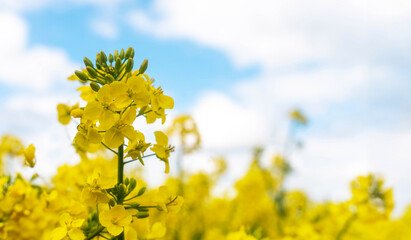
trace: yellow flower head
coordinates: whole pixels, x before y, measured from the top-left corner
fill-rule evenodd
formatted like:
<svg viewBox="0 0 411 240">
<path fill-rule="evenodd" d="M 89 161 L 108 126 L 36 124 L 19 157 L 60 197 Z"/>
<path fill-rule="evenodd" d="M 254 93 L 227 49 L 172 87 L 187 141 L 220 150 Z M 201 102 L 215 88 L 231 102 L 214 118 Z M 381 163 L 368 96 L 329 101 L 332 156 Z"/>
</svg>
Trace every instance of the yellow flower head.
<svg viewBox="0 0 411 240">
<path fill-rule="evenodd" d="M 115 206 L 109 210 L 105 210 L 101 212 L 99 216 L 99 220 L 102 226 L 106 227 L 108 232 L 113 236 L 117 236 L 123 232 L 125 226 L 126 226 L 131 223 L 132 219 L 132 217 L 130 213 L 121 205 L 117 205 Z"/>
<path fill-rule="evenodd" d="M 29 166 L 33 168 L 34 167 L 36 163 L 35 158 L 35 148 L 33 144 L 30 144 L 24 151 L 25 163 Z"/>
<path fill-rule="evenodd" d="M 51 239 L 54 240 L 60 240 L 64 238 L 68 235 L 71 240 L 82 240 L 84 239 L 84 235 L 80 228 L 82 225 L 84 221 L 84 219 L 73 219 L 68 213 L 64 213 L 60 218 L 60 224 L 61 226 L 54 229 L 51 234 Z"/>
</svg>

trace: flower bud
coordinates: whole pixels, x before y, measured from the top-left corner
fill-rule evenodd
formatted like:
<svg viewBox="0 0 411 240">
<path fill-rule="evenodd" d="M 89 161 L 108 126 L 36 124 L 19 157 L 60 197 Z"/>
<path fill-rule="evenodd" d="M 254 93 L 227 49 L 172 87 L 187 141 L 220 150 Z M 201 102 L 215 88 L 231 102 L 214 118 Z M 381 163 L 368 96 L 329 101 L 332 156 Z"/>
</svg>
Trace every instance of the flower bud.
<svg viewBox="0 0 411 240">
<path fill-rule="evenodd" d="M 126 64 L 125 70 L 126 72 L 130 72 L 132 70 L 134 63 L 133 59 L 131 58 L 129 58 Z"/>
<path fill-rule="evenodd" d="M 114 78 L 112 75 L 108 74 L 105 75 L 105 80 L 110 83 L 116 80 Z"/>
<path fill-rule="evenodd" d="M 113 56 L 110 52 L 109 57 L 109 61 L 111 64 L 114 60 Z"/>
<path fill-rule="evenodd" d="M 129 178 L 125 178 L 124 184 L 127 186 L 127 184 L 128 186 L 130 182 Z"/>
<path fill-rule="evenodd" d="M 32 168 L 33 168 L 36 163 L 35 158 L 35 146 L 34 148 L 33 144 L 30 144 L 24 151 L 25 163 Z"/>
<path fill-rule="evenodd" d="M 91 87 L 93 91 L 98 92 L 100 88 L 100 87 L 97 83 L 93 82 L 90 82 L 90 87 Z"/>
<path fill-rule="evenodd" d="M 124 59 L 124 54 L 125 56 L 124 51 L 124 49 L 121 49 L 120 56 L 119 54 L 120 59 Z"/>
<path fill-rule="evenodd" d="M 130 184 L 129 188 L 133 190 L 136 186 L 137 183 L 135 179 L 133 178 L 130 179 Z"/>
<path fill-rule="evenodd" d="M 79 108 L 72 110 L 70 113 L 71 116 L 75 118 L 81 118 L 83 115 L 84 110 Z"/>
<path fill-rule="evenodd" d="M 94 67 L 93 63 L 86 57 L 85 56 L 83 60 L 86 66 Z"/>
<path fill-rule="evenodd" d="M 108 204 L 112 207 L 115 206 L 115 201 L 112 199 L 110 199 Z"/>
<path fill-rule="evenodd" d="M 114 55 L 114 59 L 117 59 L 118 57 L 118 50 L 115 50 Z"/>
<path fill-rule="evenodd" d="M 127 59 L 130 58 L 131 54 L 133 50 L 131 47 L 129 47 L 126 52 L 125 54 L 125 58 Z"/>
<path fill-rule="evenodd" d="M 76 70 L 75 73 L 75 74 L 80 80 L 87 81 L 88 79 L 87 75 L 81 71 Z"/>
<path fill-rule="evenodd" d="M 149 214 L 148 212 L 139 212 L 136 214 L 137 218 L 141 219 L 142 218 L 146 218 L 150 215 Z"/>
<path fill-rule="evenodd" d="M 115 65 L 115 68 L 118 72 L 120 69 L 122 64 L 121 63 L 121 59 L 118 57 L 117 57 Z"/>
<path fill-rule="evenodd" d="M 97 72 L 94 70 L 95 69 L 89 66 L 88 65 L 86 69 L 89 74 L 92 78 L 96 78 L 97 76 Z"/>
<path fill-rule="evenodd" d="M 102 63 L 106 63 L 107 62 L 107 58 L 106 54 L 102 51 L 100 53 L 100 59 Z"/>
<path fill-rule="evenodd" d="M 135 54 L 134 50 L 133 48 L 130 56 L 132 58 L 134 58 L 134 52 Z"/>
<path fill-rule="evenodd" d="M 146 190 L 146 187 L 144 187 L 140 189 L 137 195 L 138 196 L 139 196 L 143 195 Z"/>
<path fill-rule="evenodd" d="M 145 72 L 148 66 L 148 61 L 146 58 L 141 65 L 139 71 L 140 74 L 146 73 Z"/>
</svg>

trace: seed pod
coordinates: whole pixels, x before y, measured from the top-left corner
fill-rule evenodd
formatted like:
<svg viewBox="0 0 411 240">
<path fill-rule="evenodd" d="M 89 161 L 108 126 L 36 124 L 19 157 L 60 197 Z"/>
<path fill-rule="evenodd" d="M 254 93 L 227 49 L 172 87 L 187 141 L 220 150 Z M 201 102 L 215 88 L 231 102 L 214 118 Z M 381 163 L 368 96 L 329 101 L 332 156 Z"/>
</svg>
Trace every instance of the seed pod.
<svg viewBox="0 0 411 240">
<path fill-rule="evenodd" d="M 86 66 L 94 67 L 93 63 L 86 57 L 85 56 L 83 60 Z"/>
<path fill-rule="evenodd" d="M 90 87 L 91 87 L 93 91 L 98 92 L 100 88 L 100 87 L 97 83 L 93 82 L 90 82 Z"/>
<path fill-rule="evenodd" d="M 76 70 L 75 73 L 76 76 L 81 80 L 86 81 L 88 80 L 88 76 L 84 73 L 81 71 Z"/>
<path fill-rule="evenodd" d="M 148 66 L 148 61 L 146 58 L 141 65 L 139 71 L 140 74 L 146 73 L 145 72 Z"/>
<path fill-rule="evenodd" d="M 88 66 L 87 67 L 86 69 L 89 74 L 92 78 L 96 78 L 97 77 L 97 73 L 92 67 Z"/>
</svg>

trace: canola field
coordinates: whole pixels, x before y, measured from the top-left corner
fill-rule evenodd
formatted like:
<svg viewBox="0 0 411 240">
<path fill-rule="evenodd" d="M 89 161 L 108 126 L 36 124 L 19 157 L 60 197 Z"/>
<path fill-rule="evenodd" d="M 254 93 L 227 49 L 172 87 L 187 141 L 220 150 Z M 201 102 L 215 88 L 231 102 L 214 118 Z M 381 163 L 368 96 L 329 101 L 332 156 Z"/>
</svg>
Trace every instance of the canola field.
<svg viewBox="0 0 411 240">
<path fill-rule="evenodd" d="M 153 188 L 147 188 L 147 179 L 142 179 L 138 173 L 144 170 L 144 162 L 149 161 L 161 161 L 164 166 L 159 172 L 167 175 L 170 171 L 169 157 L 178 151 L 182 153 L 176 161 L 183 161 L 185 156 L 201 147 L 201 138 L 194 119 L 187 115 L 181 115 L 173 119 L 167 119 L 174 106 L 174 99 L 145 73 L 149 62 L 134 63 L 134 49 L 128 48 L 109 54 L 98 52 L 95 62 L 84 57 L 84 68 L 77 71 L 68 80 L 80 82 L 78 104 L 71 106 L 60 104 L 56 107 L 56 117 L 61 124 L 66 125 L 73 121 L 78 127 L 72 145 L 82 160 L 75 166 L 62 165 L 51 179 L 44 179 L 41 175 L 35 174 L 28 178 L 14 171 L 10 173 L 9 162 L 19 162 L 26 168 L 36 168 L 36 161 L 46 161 L 36 158 L 36 143 L 27 144 L 17 136 L 5 135 L 0 138 L 0 157 L 2 174 L 0 178 L 0 239 L 50 239 L 54 240 L 111 239 L 125 240 L 146 239 L 189 240 L 261 240 L 265 239 L 282 240 L 348 240 L 411 239 L 411 211 L 406 210 L 397 217 L 391 216 L 394 205 L 392 189 L 384 184 L 382 176 L 372 174 L 357 177 L 347 184 L 351 189 L 351 198 L 338 202 L 315 202 L 304 192 L 286 188 L 284 183 L 293 169 L 286 155 L 280 154 L 272 156 L 271 166 L 262 166 L 261 161 L 262 148 L 256 148 L 248 170 L 232 187 L 235 195 L 214 196 L 211 191 L 228 170 L 224 157 L 214 159 L 215 171 L 210 173 L 201 172 L 193 174 L 177 168 L 177 176 L 168 177 L 164 185 Z M 133 125 L 137 118 L 144 118 L 147 124 L 171 121 L 170 127 L 143 134 L 137 126 Z M 307 120 L 301 112 L 295 110 L 290 112 L 290 121 L 301 126 L 307 124 Z M 169 140 L 170 135 L 179 137 L 181 149 L 176 149 Z M 155 136 L 155 142 L 147 142 L 145 134 Z"/>
</svg>

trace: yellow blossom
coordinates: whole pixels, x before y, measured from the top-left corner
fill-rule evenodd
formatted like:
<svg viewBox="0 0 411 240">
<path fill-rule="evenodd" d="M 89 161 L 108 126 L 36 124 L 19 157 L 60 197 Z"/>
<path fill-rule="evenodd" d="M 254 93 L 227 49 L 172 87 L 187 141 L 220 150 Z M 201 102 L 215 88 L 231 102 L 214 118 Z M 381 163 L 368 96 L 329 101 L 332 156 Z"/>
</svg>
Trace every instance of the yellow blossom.
<svg viewBox="0 0 411 240">
<path fill-rule="evenodd" d="M 130 213 L 128 213 L 122 205 L 116 205 L 109 210 L 105 210 L 100 213 L 99 218 L 101 225 L 107 228 L 107 230 L 111 235 L 116 236 L 117 236 L 123 232 L 125 226 L 126 226 L 131 223 L 132 219 L 132 217 Z"/>
<path fill-rule="evenodd" d="M 33 167 L 34 167 L 36 163 L 35 158 L 35 148 L 33 144 L 30 144 L 24 151 L 25 162 L 28 166 Z"/>
</svg>

